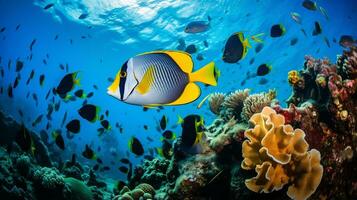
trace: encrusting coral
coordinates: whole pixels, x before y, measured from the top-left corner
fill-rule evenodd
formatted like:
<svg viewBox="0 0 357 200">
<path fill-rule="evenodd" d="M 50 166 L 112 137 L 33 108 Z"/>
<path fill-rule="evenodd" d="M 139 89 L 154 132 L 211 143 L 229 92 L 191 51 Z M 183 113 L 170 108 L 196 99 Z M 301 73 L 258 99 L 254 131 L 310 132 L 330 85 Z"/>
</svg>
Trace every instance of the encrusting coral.
<svg viewBox="0 0 357 200">
<path fill-rule="evenodd" d="M 247 130 L 244 135 L 249 139 L 243 142 L 242 149 L 244 159 L 242 162 L 242 168 L 249 170 L 255 169 L 258 174 L 256 177 L 249 179 L 245 181 L 246 186 L 251 190 L 255 192 L 263 192 L 268 193 L 273 191 L 282 189 L 285 185 L 289 184 L 288 193 L 289 197 L 299 200 L 306 199 L 315 191 L 321 180 L 323 172 L 323 168 L 320 164 L 320 153 L 314 149 L 308 152 L 308 145 L 304 138 L 306 134 L 300 129 L 294 129 L 289 125 L 285 125 L 285 116 L 277 114 L 271 107 L 264 107 L 261 113 L 256 113 L 249 120 L 255 127 Z"/>
</svg>

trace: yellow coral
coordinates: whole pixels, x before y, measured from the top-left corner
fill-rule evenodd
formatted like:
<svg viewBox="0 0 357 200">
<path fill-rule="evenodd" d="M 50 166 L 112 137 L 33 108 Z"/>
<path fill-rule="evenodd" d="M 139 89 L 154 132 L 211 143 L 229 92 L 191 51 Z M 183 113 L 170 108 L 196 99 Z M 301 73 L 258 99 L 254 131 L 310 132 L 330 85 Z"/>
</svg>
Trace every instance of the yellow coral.
<svg viewBox="0 0 357 200">
<path fill-rule="evenodd" d="M 287 193 L 289 197 L 300 200 L 308 198 L 316 189 L 320 182 L 322 177 L 323 169 L 320 163 L 320 153 L 314 149 L 308 152 L 308 145 L 304 138 L 306 133 L 299 129 L 295 129 L 290 125 L 285 125 L 285 118 L 281 115 L 277 114 L 271 107 L 264 107 L 261 113 L 254 114 L 249 120 L 255 127 L 247 130 L 244 135 L 249 139 L 243 142 L 242 151 L 244 159 L 241 165 L 243 169 L 254 169 L 258 173 L 256 177 L 246 180 L 246 187 L 255 192 L 263 192 L 268 193 L 273 191 L 282 189 L 284 185 L 289 184 L 288 192 Z"/>
<path fill-rule="evenodd" d="M 296 85 L 300 79 L 300 78 L 299 74 L 297 70 L 292 70 L 288 72 L 288 80 L 289 84 L 294 85 Z"/>
</svg>

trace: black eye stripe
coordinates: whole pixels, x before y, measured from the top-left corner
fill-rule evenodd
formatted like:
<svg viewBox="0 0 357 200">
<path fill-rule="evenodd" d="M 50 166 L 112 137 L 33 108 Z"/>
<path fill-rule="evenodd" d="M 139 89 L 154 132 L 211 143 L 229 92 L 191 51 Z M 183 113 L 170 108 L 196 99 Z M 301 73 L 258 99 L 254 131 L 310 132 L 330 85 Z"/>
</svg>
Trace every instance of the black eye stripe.
<svg viewBox="0 0 357 200">
<path fill-rule="evenodd" d="M 123 100 L 125 85 L 126 80 L 126 76 L 124 77 L 120 77 L 120 85 L 119 83 L 120 96 L 121 100 Z M 127 67 L 128 67 L 127 65 L 128 61 L 124 63 L 121 69 L 121 70 L 120 74 L 121 73 L 125 72 L 127 75 Z"/>
</svg>

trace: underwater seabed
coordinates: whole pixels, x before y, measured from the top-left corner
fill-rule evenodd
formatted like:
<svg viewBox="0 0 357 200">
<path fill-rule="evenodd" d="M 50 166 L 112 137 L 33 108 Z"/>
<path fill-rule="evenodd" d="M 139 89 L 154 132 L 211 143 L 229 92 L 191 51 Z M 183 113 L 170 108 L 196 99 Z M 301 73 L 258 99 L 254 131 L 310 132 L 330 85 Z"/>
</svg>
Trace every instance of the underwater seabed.
<svg viewBox="0 0 357 200">
<path fill-rule="evenodd" d="M 160 158 L 145 160 L 143 164 L 135 167 L 127 183 L 115 184 L 89 167 L 78 162 L 75 155 L 64 163 L 53 160 L 59 152 L 55 152 L 46 141 L 42 140 L 37 134 L 19 124 L 2 112 L 0 116 L 1 143 L 0 154 L 0 199 L 22 200 L 27 199 L 72 199 L 76 200 L 105 199 L 248 199 L 357 199 L 357 161 L 356 157 L 357 147 L 357 47 L 352 47 L 341 55 L 335 64 L 326 59 L 316 59 L 307 55 L 303 68 L 288 72 L 288 81 L 294 91 L 287 101 L 288 107 L 275 99 L 277 91 L 271 90 L 264 93 L 251 94 L 249 90 L 238 90 L 228 94 L 216 93 L 209 98 L 209 108 L 216 116 L 214 122 L 206 128 L 206 142 L 201 153 L 192 155 L 182 151 L 179 137 L 175 143 L 173 155 L 170 159 Z M 26 133 L 32 138 L 36 153 L 22 151 L 16 136 L 19 132 Z"/>
</svg>

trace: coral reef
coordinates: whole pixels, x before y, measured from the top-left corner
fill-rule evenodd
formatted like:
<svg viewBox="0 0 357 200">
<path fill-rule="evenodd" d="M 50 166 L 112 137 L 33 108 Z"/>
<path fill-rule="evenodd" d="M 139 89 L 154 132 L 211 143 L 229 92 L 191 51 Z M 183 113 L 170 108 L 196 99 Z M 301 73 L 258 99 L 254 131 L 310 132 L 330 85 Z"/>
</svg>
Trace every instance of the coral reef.
<svg viewBox="0 0 357 200">
<path fill-rule="evenodd" d="M 243 142 L 242 150 L 244 159 L 242 163 L 242 168 L 249 170 L 254 169 L 259 174 L 255 177 L 245 181 L 246 186 L 251 190 L 255 192 L 263 192 L 268 193 L 273 191 L 282 189 L 284 185 L 289 184 L 288 192 L 288 196 L 296 200 L 306 199 L 315 191 L 321 180 L 323 169 L 320 163 L 320 153 L 314 149 L 308 152 L 308 145 L 304 138 L 306 134 L 300 129 L 293 129 L 291 125 L 285 125 L 285 116 L 277 114 L 271 107 L 264 107 L 261 113 L 257 113 L 252 116 L 250 121 L 255 127 L 246 131 L 245 136 L 249 139 Z"/>
<path fill-rule="evenodd" d="M 305 131 L 306 135 L 306 140 L 312 148 L 318 149 L 321 153 L 321 162 L 324 167 L 324 174 L 318 190 L 312 195 L 312 199 L 324 198 L 329 199 L 333 198 L 338 199 L 352 199 L 357 196 L 357 187 L 356 189 L 357 177 L 353 172 L 357 170 L 357 161 L 356 157 L 357 147 L 357 128 L 356 124 L 357 116 L 357 61 L 357 47 L 352 47 L 351 49 L 344 51 L 342 55 L 338 57 L 336 64 L 331 63 L 328 59 L 315 59 L 310 56 L 306 56 L 303 70 L 296 71 L 300 81 L 299 85 L 290 83 L 293 89 L 293 93 L 287 101 L 289 108 L 284 108 L 276 103 L 273 107 L 278 113 L 284 115 L 286 122 Z M 290 72 L 288 77 L 292 76 Z"/>
</svg>

